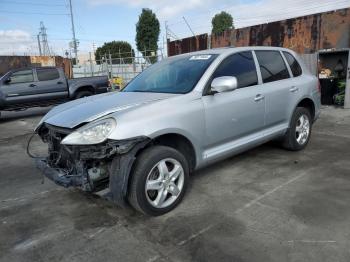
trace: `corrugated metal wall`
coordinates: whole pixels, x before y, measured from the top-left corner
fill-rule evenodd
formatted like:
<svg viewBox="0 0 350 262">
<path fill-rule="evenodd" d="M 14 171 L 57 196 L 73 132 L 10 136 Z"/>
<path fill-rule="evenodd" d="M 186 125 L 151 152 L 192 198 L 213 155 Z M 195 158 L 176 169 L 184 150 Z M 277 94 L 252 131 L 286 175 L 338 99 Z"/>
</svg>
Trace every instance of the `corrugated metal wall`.
<svg viewBox="0 0 350 262">
<path fill-rule="evenodd" d="M 289 48 L 299 53 L 314 53 L 321 49 L 340 48 L 350 48 L 350 8 L 335 11 L 322 13 L 301 17 L 265 24 L 227 31 L 222 34 L 216 35 L 211 35 L 211 48 L 231 46 L 277 46 Z M 181 49 L 177 49 L 177 52 L 168 52 L 169 56 L 176 54 L 184 53 Z M 175 42 L 181 42 L 181 40 L 177 41 L 169 42 L 168 47 L 173 48 Z M 195 46 L 193 46 L 191 51 L 196 51 Z"/>
<path fill-rule="evenodd" d="M 226 39 L 226 43 L 233 46 L 277 46 L 289 48 L 299 53 L 314 53 L 321 49 L 338 48 L 345 48 L 350 46 L 350 9 L 343 9 L 335 12 L 329 12 L 291 19 L 234 30 L 231 34 L 227 34 Z M 212 47 L 221 47 L 222 40 L 218 41 L 217 37 L 212 37 Z M 231 37 L 228 42 L 227 37 Z"/>
<path fill-rule="evenodd" d="M 179 54 L 187 53 L 195 51 L 204 50 L 208 49 L 208 34 L 201 34 L 203 35 L 199 35 L 196 37 L 190 37 L 179 40 L 173 41 L 168 41 L 168 56 L 173 56 Z"/>
<path fill-rule="evenodd" d="M 60 56 L 53 56 L 55 57 L 49 56 L 0 56 L 0 76 L 4 74 L 10 70 L 28 67 L 37 66 L 54 66 L 63 68 L 65 73 L 68 78 L 72 78 L 73 74 L 72 73 L 72 68 L 70 59 L 64 58 Z"/>
</svg>

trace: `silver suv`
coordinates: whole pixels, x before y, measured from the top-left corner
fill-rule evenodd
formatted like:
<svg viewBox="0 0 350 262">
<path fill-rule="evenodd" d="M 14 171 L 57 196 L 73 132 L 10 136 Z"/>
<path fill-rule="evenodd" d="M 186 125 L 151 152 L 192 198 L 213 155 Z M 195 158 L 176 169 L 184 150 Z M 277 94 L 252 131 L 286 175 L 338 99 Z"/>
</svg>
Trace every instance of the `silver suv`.
<svg viewBox="0 0 350 262">
<path fill-rule="evenodd" d="M 301 150 L 306 146 L 310 138 L 312 123 L 319 117 L 320 107 L 320 93 L 317 78 L 310 73 L 295 53 L 287 49 L 270 47 L 247 47 L 216 49 L 176 56 L 161 61 L 148 68 L 127 85 L 123 91 L 116 93 L 104 94 L 72 101 L 54 108 L 43 118 L 35 130 L 48 146 L 48 157 L 36 159 L 37 165 L 48 178 L 65 187 L 75 186 L 90 192 L 102 191 L 106 197 L 121 205 L 128 203 L 141 212 L 151 215 L 161 215 L 173 209 L 182 199 L 189 181 L 189 174 L 198 169 L 271 140 L 278 139 L 287 150 Z"/>
</svg>

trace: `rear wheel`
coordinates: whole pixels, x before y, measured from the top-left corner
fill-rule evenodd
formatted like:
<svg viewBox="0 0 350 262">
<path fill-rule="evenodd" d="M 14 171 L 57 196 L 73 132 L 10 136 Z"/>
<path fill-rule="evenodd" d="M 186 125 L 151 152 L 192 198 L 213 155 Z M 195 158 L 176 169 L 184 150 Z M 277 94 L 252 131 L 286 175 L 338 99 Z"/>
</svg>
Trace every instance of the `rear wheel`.
<svg viewBox="0 0 350 262">
<path fill-rule="evenodd" d="M 154 216 L 161 215 L 170 211 L 176 207 L 181 201 L 185 193 L 188 181 L 189 171 L 187 160 L 185 158 L 182 154 L 173 148 L 162 146 L 155 146 L 145 150 L 138 156 L 129 186 L 128 199 L 130 204 L 137 210 L 145 214 Z"/>
<path fill-rule="evenodd" d="M 94 94 L 90 91 L 86 90 L 82 91 L 79 91 L 76 96 L 76 100 L 77 99 L 90 96 Z"/>
<path fill-rule="evenodd" d="M 302 107 L 297 107 L 293 114 L 290 126 L 284 138 L 282 143 L 283 147 L 289 150 L 296 151 L 304 149 L 308 143 L 311 135 L 312 123 L 310 111 L 306 108 Z"/>
</svg>

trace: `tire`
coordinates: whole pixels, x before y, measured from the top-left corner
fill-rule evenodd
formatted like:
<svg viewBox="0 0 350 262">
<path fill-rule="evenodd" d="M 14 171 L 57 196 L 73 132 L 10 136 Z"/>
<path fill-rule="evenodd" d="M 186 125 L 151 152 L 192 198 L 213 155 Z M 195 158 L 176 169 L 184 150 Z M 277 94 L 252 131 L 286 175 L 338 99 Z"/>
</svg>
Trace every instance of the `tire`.
<svg viewBox="0 0 350 262">
<path fill-rule="evenodd" d="M 283 139 L 282 145 L 285 149 L 293 151 L 298 151 L 304 149 L 307 145 L 309 141 L 311 136 L 312 126 L 312 120 L 310 112 L 307 108 L 301 107 L 297 107 L 294 112 L 291 121 L 290 126 L 288 130 Z M 301 117 L 307 117 L 303 120 L 304 126 L 302 123 Z M 297 129 L 301 130 L 299 133 Z M 302 129 L 299 127 L 302 126 Z M 307 136 L 306 133 L 304 133 L 307 132 Z"/>
<path fill-rule="evenodd" d="M 189 176 L 189 167 L 186 158 L 179 152 L 172 148 L 164 146 L 154 146 L 144 150 L 137 158 L 131 177 L 129 185 L 128 200 L 132 207 L 141 212 L 147 215 L 154 216 L 158 216 L 166 213 L 174 209 L 181 201 L 185 193 L 187 187 Z M 151 189 L 146 189 L 146 182 L 149 184 Z M 162 178 L 160 170 L 165 171 Z M 165 200 L 163 202 L 161 196 L 165 196 Z M 153 189 L 154 185 L 158 189 Z M 176 186 L 178 190 L 174 190 Z"/>
<path fill-rule="evenodd" d="M 86 90 L 82 91 L 79 91 L 76 96 L 76 99 L 78 99 L 89 96 L 93 95 L 94 94 L 90 91 Z"/>
</svg>

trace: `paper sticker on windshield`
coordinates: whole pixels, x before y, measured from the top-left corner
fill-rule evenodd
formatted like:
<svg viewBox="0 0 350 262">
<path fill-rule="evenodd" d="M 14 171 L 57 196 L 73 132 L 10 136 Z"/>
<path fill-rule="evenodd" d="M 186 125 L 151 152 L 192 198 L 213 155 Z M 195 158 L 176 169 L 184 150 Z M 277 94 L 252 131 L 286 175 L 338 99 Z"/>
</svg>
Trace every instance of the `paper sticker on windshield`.
<svg viewBox="0 0 350 262">
<path fill-rule="evenodd" d="M 189 60 L 207 60 L 212 56 L 210 55 L 196 55 L 192 56 Z"/>
</svg>

